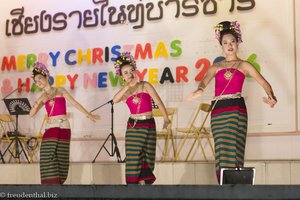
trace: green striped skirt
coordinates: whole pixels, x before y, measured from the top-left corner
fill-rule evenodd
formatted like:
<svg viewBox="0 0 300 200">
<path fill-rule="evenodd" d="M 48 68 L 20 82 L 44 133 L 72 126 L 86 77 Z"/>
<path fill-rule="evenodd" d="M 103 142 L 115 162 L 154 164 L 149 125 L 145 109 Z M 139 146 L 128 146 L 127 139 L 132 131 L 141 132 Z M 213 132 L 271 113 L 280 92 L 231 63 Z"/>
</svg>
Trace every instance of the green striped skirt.
<svg viewBox="0 0 300 200">
<path fill-rule="evenodd" d="M 154 118 L 143 120 L 138 120 L 135 124 L 133 119 L 129 118 L 127 128 L 125 139 L 126 157 L 126 184 L 137 184 L 143 180 L 147 184 L 152 184 L 156 178 L 153 173 L 155 163 L 156 145 L 156 126 Z"/>
<path fill-rule="evenodd" d="M 69 122 L 66 118 L 65 120 L 54 120 L 48 121 L 46 125 L 46 129 L 42 139 L 40 151 L 40 164 L 41 184 L 63 184 L 67 178 L 68 174 L 69 166 L 70 143 L 71 133 Z"/>
<path fill-rule="evenodd" d="M 211 126 L 215 145 L 216 165 L 216 170 L 218 181 L 220 177 L 220 169 L 230 167 L 243 167 L 244 163 L 244 156 L 246 140 L 247 130 L 247 111 L 245 103 L 243 97 L 239 98 L 219 100 L 213 108 L 211 115 Z M 212 105 L 214 105 L 216 101 L 212 101 Z"/>
</svg>

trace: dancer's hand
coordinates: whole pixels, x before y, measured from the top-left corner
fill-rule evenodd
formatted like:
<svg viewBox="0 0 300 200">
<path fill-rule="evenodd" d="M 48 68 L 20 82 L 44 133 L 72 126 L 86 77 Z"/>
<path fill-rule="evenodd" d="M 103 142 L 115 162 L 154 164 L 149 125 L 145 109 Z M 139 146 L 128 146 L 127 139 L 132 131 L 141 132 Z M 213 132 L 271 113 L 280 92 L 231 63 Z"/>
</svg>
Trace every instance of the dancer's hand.
<svg viewBox="0 0 300 200">
<path fill-rule="evenodd" d="M 263 97 L 263 102 L 268 103 L 266 104 L 270 105 L 271 108 L 273 108 L 277 102 L 277 100 L 275 96 L 273 98 L 267 97 Z"/>
<path fill-rule="evenodd" d="M 96 122 L 96 120 L 100 120 L 101 119 L 100 115 L 98 115 L 88 114 L 87 117 L 88 118 L 94 122 Z"/>
<path fill-rule="evenodd" d="M 190 101 L 194 100 L 201 96 L 203 92 L 203 91 L 204 90 L 200 89 L 195 91 L 185 98 L 185 100 Z"/>
<path fill-rule="evenodd" d="M 126 86 L 130 87 L 128 88 L 136 86 L 139 82 L 139 79 L 137 75 L 136 74 L 132 74 L 125 86 Z"/>
<path fill-rule="evenodd" d="M 169 128 L 170 124 L 170 120 L 165 120 L 163 126 L 163 131 L 164 129 L 167 130 Z"/>
</svg>

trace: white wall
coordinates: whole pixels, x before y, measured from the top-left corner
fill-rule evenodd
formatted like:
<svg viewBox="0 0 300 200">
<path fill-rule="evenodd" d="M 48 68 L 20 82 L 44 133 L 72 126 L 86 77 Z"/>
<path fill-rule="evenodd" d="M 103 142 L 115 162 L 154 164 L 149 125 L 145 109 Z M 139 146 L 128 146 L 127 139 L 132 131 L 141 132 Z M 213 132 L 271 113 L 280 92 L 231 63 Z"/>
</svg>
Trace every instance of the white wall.
<svg viewBox="0 0 300 200">
<path fill-rule="evenodd" d="M 295 6 L 295 29 L 296 47 L 296 60 L 297 78 L 296 91 L 298 103 L 297 106 L 298 115 L 297 116 L 298 126 L 297 130 L 299 131 L 300 123 L 299 118 L 300 120 L 300 96 L 299 98 L 300 90 L 299 84 L 300 76 L 300 69 L 299 71 L 300 63 L 300 59 L 299 55 L 300 49 L 300 41 L 299 37 L 300 31 L 300 19 L 299 21 L 300 13 L 299 15 L 300 7 L 300 2 L 295 0 L 294 2 Z"/>
</svg>

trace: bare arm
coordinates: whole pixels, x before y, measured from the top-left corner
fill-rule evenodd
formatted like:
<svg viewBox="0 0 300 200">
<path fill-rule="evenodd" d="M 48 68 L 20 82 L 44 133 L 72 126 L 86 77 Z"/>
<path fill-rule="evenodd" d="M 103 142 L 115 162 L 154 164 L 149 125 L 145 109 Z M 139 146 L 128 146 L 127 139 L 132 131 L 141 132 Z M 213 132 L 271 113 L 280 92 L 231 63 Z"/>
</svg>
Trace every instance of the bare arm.
<svg viewBox="0 0 300 200">
<path fill-rule="evenodd" d="M 139 81 L 139 80 L 136 74 L 133 74 L 134 78 L 135 79 L 133 79 L 129 82 L 124 82 L 126 83 L 124 87 L 120 90 L 119 91 L 113 98 L 113 102 L 116 103 L 121 102 L 119 101 L 123 101 L 127 98 L 126 95 L 125 95 L 128 90 L 129 89 L 138 85 Z"/>
<path fill-rule="evenodd" d="M 204 90 L 210 82 L 214 77 L 217 70 L 217 66 L 215 65 L 214 65 L 210 67 L 202 80 L 199 84 L 197 88 L 197 90 L 196 90 L 191 94 L 187 97 L 187 100 L 193 100 L 199 97 L 204 91 Z"/>
<path fill-rule="evenodd" d="M 164 123 L 163 128 L 167 128 L 170 123 L 170 121 L 167 114 L 167 111 L 164 104 L 158 94 L 155 89 L 150 83 L 146 82 L 144 82 L 144 87 L 148 93 L 149 93 L 151 97 L 157 105 L 159 109 L 162 114 L 164 119 Z"/>
<path fill-rule="evenodd" d="M 217 70 L 217 66 L 215 65 L 214 65 L 210 67 L 202 80 L 199 84 L 197 89 L 199 90 L 200 89 L 204 90 L 210 82 L 214 77 Z"/>
<path fill-rule="evenodd" d="M 33 105 L 30 111 L 29 116 L 31 117 L 35 116 L 38 111 L 43 107 L 44 103 L 45 96 L 43 93 Z"/>
<path fill-rule="evenodd" d="M 113 102 L 115 103 L 119 103 L 121 101 L 125 100 L 125 96 L 124 96 L 126 92 L 127 92 L 130 87 L 127 85 L 120 90 L 118 92 L 113 98 Z"/>
<path fill-rule="evenodd" d="M 72 97 L 66 89 L 61 87 L 62 88 L 58 88 L 58 92 L 62 94 L 63 96 L 64 97 L 76 108 L 81 112 L 86 115 L 86 117 L 93 121 L 100 119 L 100 116 L 98 115 L 93 115 L 89 112 L 79 103 Z"/>
<path fill-rule="evenodd" d="M 269 101 L 268 102 L 265 98 L 264 101 L 272 107 L 277 103 L 277 100 L 274 94 L 273 90 L 271 86 L 266 80 L 251 64 L 247 62 L 243 62 L 242 68 L 245 74 L 248 75 L 249 75 L 255 79 L 263 88 L 268 96 Z"/>
</svg>

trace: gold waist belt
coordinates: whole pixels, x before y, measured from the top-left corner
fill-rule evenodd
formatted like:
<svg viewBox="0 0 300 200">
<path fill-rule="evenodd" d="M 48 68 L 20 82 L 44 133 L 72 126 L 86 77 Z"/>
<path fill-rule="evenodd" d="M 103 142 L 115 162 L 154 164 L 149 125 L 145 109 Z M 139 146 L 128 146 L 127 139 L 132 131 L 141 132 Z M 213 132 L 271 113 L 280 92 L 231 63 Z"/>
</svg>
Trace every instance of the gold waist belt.
<svg viewBox="0 0 300 200">
<path fill-rule="evenodd" d="M 153 117 L 150 115 L 146 115 L 142 116 L 130 116 L 131 119 L 138 120 L 143 120 L 150 119 Z"/>
<path fill-rule="evenodd" d="M 51 124 L 54 123 L 61 123 L 69 119 L 65 118 L 61 118 L 63 119 L 47 119 L 47 123 Z"/>
<path fill-rule="evenodd" d="M 67 118 L 63 118 L 61 119 L 49 119 L 46 121 L 45 128 L 46 129 L 57 127 L 63 128 L 70 129 L 70 124 L 68 119 Z"/>
<path fill-rule="evenodd" d="M 241 93 L 236 93 L 234 94 L 228 94 L 216 96 L 214 96 L 213 100 L 221 100 L 228 99 L 241 98 L 241 96 L 242 98 Z"/>
</svg>

